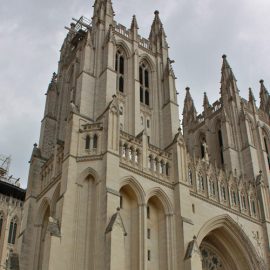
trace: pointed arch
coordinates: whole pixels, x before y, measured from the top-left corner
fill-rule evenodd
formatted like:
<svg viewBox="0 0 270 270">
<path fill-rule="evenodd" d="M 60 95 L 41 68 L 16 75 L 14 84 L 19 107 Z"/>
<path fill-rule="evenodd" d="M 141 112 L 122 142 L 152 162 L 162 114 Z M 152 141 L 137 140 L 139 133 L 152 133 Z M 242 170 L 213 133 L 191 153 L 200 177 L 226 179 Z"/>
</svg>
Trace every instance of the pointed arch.
<svg viewBox="0 0 270 270">
<path fill-rule="evenodd" d="M 56 214 L 56 205 L 60 197 L 60 190 L 61 184 L 59 183 L 55 189 L 55 190 L 52 197 L 51 202 L 51 214 L 54 218 Z"/>
<path fill-rule="evenodd" d="M 226 214 L 216 217 L 215 217 L 204 224 L 198 233 L 197 238 L 197 242 L 199 247 L 206 238 L 210 236 L 214 238 L 215 242 L 222 241 L 227 242 L 224 244 L 231 253 L 231 257 L 233 254 L 233 249 L 237 255 L 235 263 L 240 265 L 244 265 L 245 268 L 239 268 L 249 270 L 258 269 L 264 269 L 263 263 L 259 257 L 251 241 L 240 226 L 233 220 L 233 218 Z"/>
<path fill-rule="evenodd" d="M 85 169 L 79 174 L 79 175 L 76 182 L 77 184 L 82 185 L 85 179 L 89 177 L 92 177 L 93 178 L 95 183 L 98 184 L 100 182 L 100 178 L 97 172 L 93 168 L 89 167 Z"/>
<path fill-rule="evenodd" d="M 48 209 L 49 209 L 50 214 L 51 212 L 51 203 L 49 198 L 47 197 L 45 197 L 42 201 L 38 209 L 36 217 L 36 225 L 41 225 L 43 221 L 44 217 L 45 214 Z"/>
<path fill-rule="evenodd" d="M 144 62 L 149 66 L 151 72 L 155 72 L 156 68 L 155 70 L 155 64 L 151 58 L 150 58 L 148 54 L 147 54 L 144 53 L 140 55 L 140 64 Z"/>
<path fill-rule="evenodd" d="M 145 204 L 145 193 L 142 187 L 138 181 L 132 176 L 128 176 L 126 177 L 125 177 L 120 181 L 119 190 L 120 191 L 122 187 L 127 186 L 128 186 L 133 190 L 136 195 L 139 205 L 144 204 Z"/>
<path fill-rule="evenodd" d="M 127 59 L 131 57 L 132 54 L 130 49 L 125 41 L 121 40 L 117 40 L 116 45 L 116 52 L 119 49 L 123 51 Z"/>
<path fill-rule="evenodd" d="M 163 207 L 164 211 L 166 215 L 171 214 L 173 214 L 173 206 L 168 196 L 167 195 L 161 188 L 157 187 L 150 190 L 147 194 L 146 198 L 146 202 L 147 202 L 153 197 L 157 197 L 160 201 Z"/>
</svg>

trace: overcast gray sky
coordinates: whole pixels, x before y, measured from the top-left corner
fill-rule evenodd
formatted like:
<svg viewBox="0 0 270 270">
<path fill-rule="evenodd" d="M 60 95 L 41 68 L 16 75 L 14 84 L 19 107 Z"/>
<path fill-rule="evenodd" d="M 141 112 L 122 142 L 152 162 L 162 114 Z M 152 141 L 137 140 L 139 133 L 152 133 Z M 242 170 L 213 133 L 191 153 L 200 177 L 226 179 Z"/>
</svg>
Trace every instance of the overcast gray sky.
<svg viewBox="0 0 270 270">
<path fill-rule="evenodd" d="M 154 10 L 159 10 L 161 19 L 164 25 L 170 47 L 170 57 L 175 60 L 174 68 L 177 78 L 177 89 L 180 93 L 179 100 L 181 113 L 186 86 L 190 86 L 198 111 L 202 110 L 203 91 L 207 92 L 211 103 L 219 98 L 221 56 L 225 53 L 238 81 L 238 86 L 243 97 L 247 97 L 247 87 L 252 87 L 258 103 L 259 81 L 263 77 L 266 87 L 270 88 L 270 37 L 269 33 L 270 25 L 270 0 L 264 0 L 135 0 L 113 0 L 117 21 L 129 27 L 132 15 L 136 13 L 141 36 L 148 37 Z M 82 15 L 92 17 L 92 7 L 94 0 L 42 0 L 10 0 L 0 7 L 0 101 L 0 154 L 11 155 L 12 159 L 10 174 L 23 179 L 23 186 L 26 187 L 30 156 L 33 144 L 39 140 L 40 123 L 43 114 L 45 102 L 45 93 L 53 72 L 57 70 L 57 65 L 61 44 L 66 34 L 64 27 L 69 25 L 72 17 L 78 18 Z"/>
</svg>

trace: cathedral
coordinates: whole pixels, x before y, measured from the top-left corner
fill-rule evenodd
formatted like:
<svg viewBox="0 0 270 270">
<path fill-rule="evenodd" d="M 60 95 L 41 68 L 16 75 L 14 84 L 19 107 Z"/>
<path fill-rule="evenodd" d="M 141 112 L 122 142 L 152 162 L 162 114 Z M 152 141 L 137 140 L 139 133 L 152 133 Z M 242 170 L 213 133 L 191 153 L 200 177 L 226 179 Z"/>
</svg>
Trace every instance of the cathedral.
<svg viewBox="0 0 270 270">
<path fill-rule="evenodd" d="M 257 107 L 251 88 L 248 101 L 240 97 L 236 79 L 226 55 L 222 56 L 220 99 L 210 105 L 205 93 L 202 114 L 197 113 L 191 94 L 192 90 L 186 87 L 182 125 L 180 125 L 175 78 L 165 32 L 159 13 L 155 11 L 149 38 L 139 36 L 137 19 L 134 15 L 129 28 L 115 22 L 112 0 L 95 0 L 91 21 L 83 16 L 71 23 L 61 49 L 58 71 L 53 75 L 47 91 L 44 116 L 42 120 L 39 143 L 34 145 L 30 163 L 28 184 L 18 244 L 20 270 L 252 270 L 270 270 L 270 195 L 269 190 L 270 168 L 270 97 L 262 79 L 260 83 L 260 106 Z"/>
</svg>

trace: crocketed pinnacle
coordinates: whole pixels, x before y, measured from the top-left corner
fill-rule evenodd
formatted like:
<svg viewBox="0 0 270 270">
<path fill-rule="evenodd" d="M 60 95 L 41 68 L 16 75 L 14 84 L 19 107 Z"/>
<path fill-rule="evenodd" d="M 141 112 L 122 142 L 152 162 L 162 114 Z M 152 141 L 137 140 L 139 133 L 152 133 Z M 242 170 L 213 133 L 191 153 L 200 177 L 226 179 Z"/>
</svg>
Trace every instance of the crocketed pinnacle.
<svg viewBox="0 0 270 270">
<path fill-rule="evenodd" d="M 165 35 L 163 36 L 166 36 L 165 32 L 163 28 L 163 25 L 160 19 L 159 15 L 159 11 L 156 11 L 154 12 L 155 16 L 151 27 L 151 30 L 149 38 L 150 40 L 154 38 L 153 37 L 160 35 L 161 33 Z"/>
<path fill-rule="evenodd" d="M 190 92 L 190 88 L 188 87 L 186 87 L 186 94 L 184 103 L 183 116 L 183 125 L 185 125 L 189 122 L 194 121 L 196 119 L 197 113 L 194 103 L 194 102 L 191 96 Z"/>
<path fill-rule="evenodd" d="M 207 110 L 210 106 L 210 105 L 207 94 L 208 93 L 204 92 L 204 97 L 203 104 L 204 110 Z"/>
<path fill-rule="evenodd" d="M 264 84 L 264 81 L 262 80 L 260 80 L 260 109 L 264 111 L 269 111 L 268 104 L 269 106 L 270 96 L 269 98 L 269 93 L 266 88 Z"/>
<path fill-rule="evenodd" d="M 229 79 L 232 80 L 236 81 L 236 79 L 232 70 L 228 62 L 227 57 L 228 56 L 224 55 L 221 57 L 223 58 L 223 62 L 221 72 L 222 76 L 221 78 L 221 82 L 223 82 Z"/>
</svg>

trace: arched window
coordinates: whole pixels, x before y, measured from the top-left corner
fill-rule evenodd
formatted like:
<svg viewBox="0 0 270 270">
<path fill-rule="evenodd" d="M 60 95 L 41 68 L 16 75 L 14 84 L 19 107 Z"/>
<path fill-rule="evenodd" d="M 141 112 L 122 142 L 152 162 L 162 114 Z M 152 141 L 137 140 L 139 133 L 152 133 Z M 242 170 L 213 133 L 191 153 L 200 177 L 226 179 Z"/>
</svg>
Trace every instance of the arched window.
<svg viewBox="0 0 270 270">
<path fill-rule="evenodd" d="M 93 138 L 93 149 L 97 149 L 98 141 L 98 137 L 96 133 Z"/>
<path fill-rule="evenodd" d="M 166 163 L 166 176 L 169 176 L 169 163 Z"/>
<path fill-rule="evenodd" d="M 0 213 L 0 240 L 1 238 L 2 230 L 4 218 L 3 213 Z"/>
<path fill-rule="evenodd" d="M 90 149 L 90 136 L 88 135 L 86 136 L 85 149 Z"/>
<path fill-rule="evenodd" d="M 147 66 L 143 63 L 142 63 L 139 68 L 139 72 L 140 88 L 140 102 L 145 104 L 149 106 L 150 104 L 149 86 L 149 70 Z"/>
<path fill-rule="evenodd" d="M 200 191 L 204 191 L 205 190 L 204 179 L 202 175 L 200 174 L 199 174 L 198 178 L 199 184 L 198 182 L 199 188 Z"/>
<path fill-rule="evenodd" d="M 117 90 L 122 93 L 124 92 L 124 76 L 125 66 L 124 68 L 125 62 L 124 55 L 122 51 L 121 50 L 117 50 L 115 58 L 115 70 L 117 75 L 117 79 L 116 86 Z"/>
<path fill-rule="evenodd" d="M 10 224 L 9 232 L 8 241 L 9 244 L 15 244 L 16 237 L 17 227 L 17 220 L 15 216 L 11 221 Z"/>
</svg>

